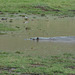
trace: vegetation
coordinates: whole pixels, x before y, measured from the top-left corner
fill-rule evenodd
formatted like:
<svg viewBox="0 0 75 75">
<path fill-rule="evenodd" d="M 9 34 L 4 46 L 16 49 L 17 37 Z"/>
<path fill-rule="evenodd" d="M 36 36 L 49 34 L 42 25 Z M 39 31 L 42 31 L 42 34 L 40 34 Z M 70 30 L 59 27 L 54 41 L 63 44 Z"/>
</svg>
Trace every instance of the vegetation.
<svg viewBox="0 0 75 75">
<path fill-rule="evenodd" d="M 75 14 L 75 0 L 0 0 L 0 11 L 3 12 L 18 13 L 24 13 L 31 14 L 29 13 L 36 14 L 48 14 L 61 15 L 70 16 L 74 16 Z"/>
<path fill-rule="evenodd" d="M 66 53 L 62 55 L 57 56 L 45 57 L 41 57 L 37 56 L 33 57 L 32 55 L 25 56 L 25 55 L 24 51 L 23 53 L 18 51 L 14 52 L 4 52 L 0 51 L 0 74 L 2 75 L 6 75 L 4 74 L 11 75 L 9 74 L 14 75 L 19 75 L 17 74 L 24 75 L 22 74 L 26 75 L 24 74 L 35 75 L 74 75 L 75 73 L 75 56 L 71 54 L 66 54 Z"/>
<path fill-rule="evenodd" d="M 5 26 L 4 24 L 0 24 L 0 31 L 14 31 L 15 29 L 11 27 Z"/>
<path fill-rule="evenodd" d="M 74 55 L 65 53 L 65 54 L 57 56 L 44 57 L 38 56 L 27 55 L 25 54 L 27 53 L 18 51 L 14 52 L 15 51 L 10 52 L 6 52 L 2 50 L 2 52 L 0 49 L 0 75 L 75 75 L 75 57 Z M 45 14 L 61 15 L 68 16 L 75 16 L 75 0 L 0 0 L 0 16 L 4 17 L 4 16 L 6 12 L 8 13 L 12 13 L 11 17 L 13 17 L 13 14 L 16 13 L 16 14 L 18 13 L 35 14 L 40 14 L 41 16 L 45 16 Z M 6 34 L 3 32 L 8 31 L 15 31 L 15 29 L 8 25 L 5 24 L 7 23 L 0 23 L 0 34 Z M 26 30 L 31 30 L 31 27 L 25 27 Z M 21 27 L 18 26 L 14 26 L 18 29 Z M 2 18 L 1 21 L 4 20 L 8 21 L 4 18 Z M 9 22 L 11 23 L 13 22 L 11 18 Z M 19 16 L 25 17 L 25 15 L 21 15 Z"/>
</svg>

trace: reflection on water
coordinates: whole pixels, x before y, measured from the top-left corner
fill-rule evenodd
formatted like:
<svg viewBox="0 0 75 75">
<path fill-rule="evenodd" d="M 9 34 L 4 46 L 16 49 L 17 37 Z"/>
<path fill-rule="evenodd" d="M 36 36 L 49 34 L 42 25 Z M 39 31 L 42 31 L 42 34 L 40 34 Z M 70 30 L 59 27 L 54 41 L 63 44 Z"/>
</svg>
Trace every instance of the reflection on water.
<svg viewBox="0 0 75 75">
<path fill-rule="evenodd" d="M 67 52 L 68 53 L 75 53 L 75 43 L 69 42 L 61 42 L 45 41 L 37 41 L 39 42 L 30 40 L 24 40 L 25 38 L 38 37 L 48 37 L 63 36 L 75 36 L 75 17 L 71 17 L 61 18 L 49 16 L 45 17 L 41 18 L 43 17 L 39 17 L 33 18 L 35 16 L 30 16 L 28 22 L 29 23 L 23 23 L 25 22 L 24 18 L 13 18 L 13 22 L 11 23 L 8 22 L 9 20 L 9 18 L 7 22 L 0 21 L 2 22 L 1 23 L 9 25 L 7 26 L 11 25 L 11 27 L 15 27 L 14 28 L 18 26 L 20 29 L 20 31 L 10 32 L 9 31 L 7 35 L 0 35 L 0 50 L 12 51 L 16 52 L 14 51 L 19 51 L 26 52 L 26 55 L 31 55 L 29 54 L 34 55 L 47 56 L 59 54 L 62 54 Z M 27 29 L 25 28 L 31 28 L 29 29 L 25 30 Z"/>
</svg>

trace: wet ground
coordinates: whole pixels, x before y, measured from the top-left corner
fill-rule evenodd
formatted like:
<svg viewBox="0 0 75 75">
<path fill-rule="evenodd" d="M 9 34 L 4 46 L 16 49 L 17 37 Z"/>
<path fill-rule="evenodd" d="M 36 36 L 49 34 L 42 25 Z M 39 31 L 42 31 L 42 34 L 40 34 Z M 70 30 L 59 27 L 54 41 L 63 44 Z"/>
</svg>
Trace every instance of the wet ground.
<svg viewBox="0 0 75 75">
<path fill-rule="evenodd" d="M 4 14 L 6 15 L 1 15 L 0 18 L 0 24 L 3 24 L 9 27 L 9 26 L 16 29 L 16 31 L 0 31 L 0 33 L 7 33 L 3 35 L 0 35 L 0 50 L 11 51 L 21 51 L 26 52 L 26 55 L 34 55 L 47 56 L 60 54 L 67 53 L 75 53 L 75 43 L 57 42 L 51 42 L 47 41 L 43 42 L 42 40 L 42 42 L 38 41 L 40 42 L 29 40 L 23 40 L 27 38 L 28 38 L 28 39 L 32 37 L 50 37 L 65 36 L 75 36 L 75 17 L 71 17 L 57 16 L 45 15 L 47 16 L 43 15 L 45 16 L 38 15 L 34 15 L 20 14 Z"/>
</svg>

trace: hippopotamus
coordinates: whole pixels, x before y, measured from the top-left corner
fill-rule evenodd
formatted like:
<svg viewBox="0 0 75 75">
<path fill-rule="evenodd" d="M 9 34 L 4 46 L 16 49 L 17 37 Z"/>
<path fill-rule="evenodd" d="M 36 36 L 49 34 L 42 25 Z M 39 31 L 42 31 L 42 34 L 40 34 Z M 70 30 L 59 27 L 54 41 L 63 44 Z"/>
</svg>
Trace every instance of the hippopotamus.
<svg viewBox="0 0 75 75">
<path fill-rule="evenodd" d="M 41 41 L 41 40 L 45 41 L 49 40 L 47 41 L 75 41 L 75 36 L 61 36 L 57 37 L 34 37 L 30 38 L 30 40 L 34 40 Z"/>
</svg>

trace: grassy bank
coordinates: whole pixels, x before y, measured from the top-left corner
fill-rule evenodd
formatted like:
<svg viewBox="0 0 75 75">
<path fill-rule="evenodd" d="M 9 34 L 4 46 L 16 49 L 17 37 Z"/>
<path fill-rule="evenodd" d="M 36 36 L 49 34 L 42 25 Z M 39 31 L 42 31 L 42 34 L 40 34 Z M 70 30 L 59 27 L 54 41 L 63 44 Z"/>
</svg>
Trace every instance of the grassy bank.
<svg viewBox="0 0 75 75">
<path fill-rule="evenodd" d="M 15 29 L 9 26 L 10 27 L 6 26 L 8 25 L 0 24 L 0 31 L 15 31 Z"/>
<path fill-rule="evenodd" d="M 61 15 L 74 16 L 75 14 L 75 0 L 0 0 L 0 11 L 3 12 L 17 13 L 21 13 L 34 14 L 48 14 Z"/>
<path fill-rule="evenodd" d="M 0 24 L 0 35 L 2 35 L 6 34 L 7 31 L 16 31 L 16 29 L 4 24 Z"/>
<path fill-rule="evenodd" d="M 0 74 L 3 75 L 74 75 L 75 73 L 75 56 L 74 56 L 71 54 L 66 54 L 66 53 L 62 55 L 57 56 L 45 57 L 41 57 L 37 56 L 33 57 L 32 55 L 25 56 L 25 55 L 24 51 L 23 53 L 18 51 L 14 52 L 9 53 L 11 52 L 6 52 L 0 51 Z"/>
</svg>

